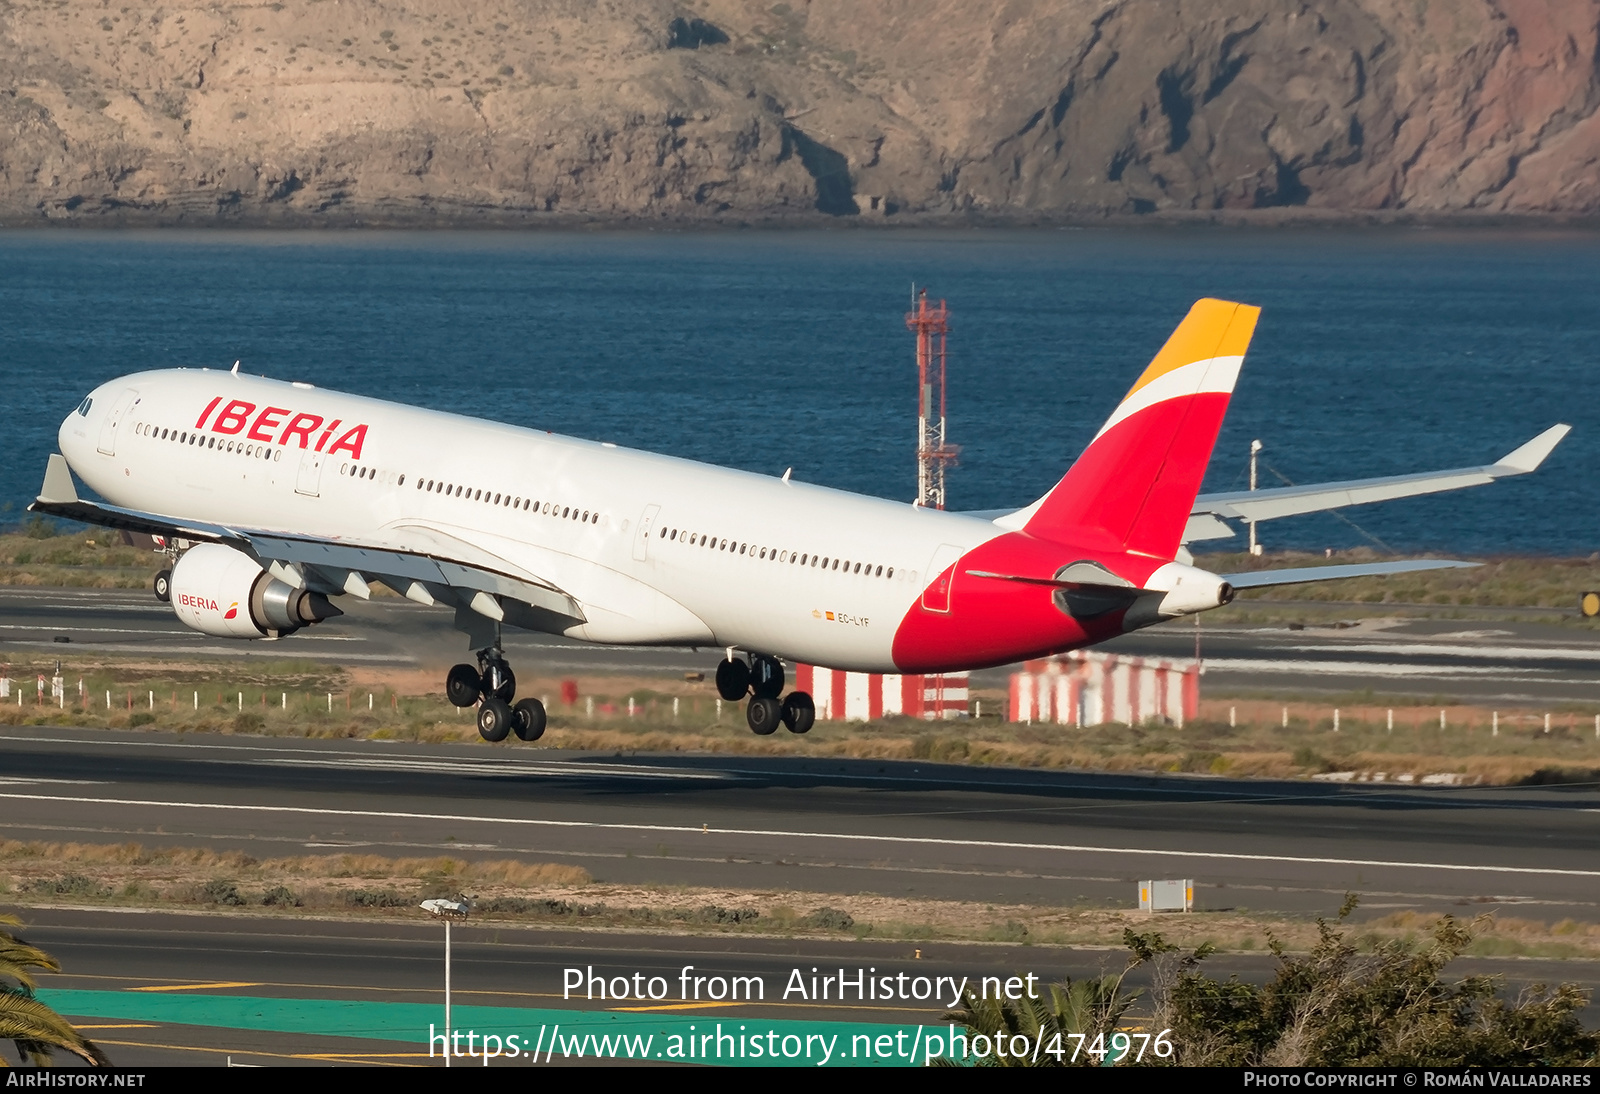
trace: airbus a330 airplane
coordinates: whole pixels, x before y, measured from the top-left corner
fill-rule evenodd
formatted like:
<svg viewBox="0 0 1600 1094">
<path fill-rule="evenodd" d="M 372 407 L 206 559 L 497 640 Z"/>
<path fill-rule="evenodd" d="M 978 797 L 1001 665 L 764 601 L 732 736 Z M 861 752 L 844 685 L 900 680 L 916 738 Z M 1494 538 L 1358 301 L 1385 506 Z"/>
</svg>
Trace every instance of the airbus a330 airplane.
<svg viewBox="0 0 1600 1094">
<path fill-rule="evenodd" d="M 421 603 L 451 607 L 479 663 L 452 668 L 445 689 L 456 706 L 479 704 L 478 729 L 487 740 L 538 738 L 546 716 L 535 698 L 513 703 L 515 684 L 499 643 L 502 623 L 602 643 L 726 648 L 715 677 L 723 697 L 743 701 L 754 732 L 808 731 L 814 716 L 810 696 L 784 692 L 783 660 L 868 672 L 948 672 L 1001 664 L 1089 645 L 1118 634 L 1228 604 L 1237 589 L 1465 565 L 1429 559 L 1222 575 L 1195 568 L 1183 542 L 1231 532 L 1219 518 L 1252 520 L 1472 485 L 1534 470 L 1568 430 L 1557 425 L 1493 465 L 1449 472 L 1196 498 L 1260 309 L 1210 298 L 1197 302 L 1064 478 L 1033 506 L 1001 515 L 946 512 L 388 402 L 217 370 L 168 370 L 135 374 L 96 387 L 64 421 L 34 511 L 160 537 L 173 562 L 154 588 L 186 625 L 219 638 L 278 638 L 341 613 L 330 597 L 367 597 L 375 581 Z M 81 500 L 73 471 L 105 501 Z"/>
</svg>

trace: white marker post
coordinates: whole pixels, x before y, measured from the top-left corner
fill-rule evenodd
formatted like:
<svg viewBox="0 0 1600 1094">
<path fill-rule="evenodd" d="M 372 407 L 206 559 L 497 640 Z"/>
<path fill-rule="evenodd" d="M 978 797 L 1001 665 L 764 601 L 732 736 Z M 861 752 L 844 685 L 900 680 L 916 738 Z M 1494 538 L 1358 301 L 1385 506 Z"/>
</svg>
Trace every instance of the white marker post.
<svg viewBox="0 0 1600 1094">
<path fill-rule="evenodd" d="M 452 1051 L 451 1036 L 451 923 L 453 919 L 466 919 L 470 908 L 469 903 L 441 898 L 434 898 L 422 902 L 419 906 L 438 919 L 442 919 L 445 926 L 445 993 L 444 998 L 445 1066 L 449 1068 Z"/>
</svg>

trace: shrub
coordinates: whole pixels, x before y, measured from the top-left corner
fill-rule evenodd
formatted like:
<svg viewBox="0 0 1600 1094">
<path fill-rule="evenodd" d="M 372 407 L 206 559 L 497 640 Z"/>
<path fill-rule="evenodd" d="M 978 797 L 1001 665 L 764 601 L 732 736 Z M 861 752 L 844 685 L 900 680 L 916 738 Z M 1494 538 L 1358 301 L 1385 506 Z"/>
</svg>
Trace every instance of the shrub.
<svg viewBox="0 0 1600 1094">
<path fill-rule="evenodd" d="M 54 878 L 35 878 L 27 887 L 30 891 L 47 895 L 87 897 L 107 897 L 112 894 L 112 890 L 90 878 L 77 874 L 69 874 Z"/>
<path fill-rule="evenodd" d="M 278 885 L 266 891 L 261 898 L 261 903 L 266 906 L 293 907 L 298 907 L 302 905 L 302 901 L 293 891 L 282 885 Z"/>
<path fill-rule="evenodd" d="M 800 925 L 805 927 L 834 930 L 847 930 L 853 927 L 855 922 L 852 916 L 844 911 L 825 906 L 813 911 L 799 920 Z"/>
<path fill-rule="evenodd" d="M 341 891 L 340 895 L 344 903 L 352 907 L 369 908 L 389 908 L 406 906 L 411 902 L 409 898 L 393 889 L 357 889 Z"/>
<path fill-rule="evenodd" d="M 200 898 L 207 903 L 231 906 L 241 906 L 246 902 L 239 893 L 235 883 L 224 880 L 213 880 L 205 883 L 200 890 Z"/>
<path fill-rule="evenodd" d="M 1600 1037 L 1584 1029 L 1576 1016 L 1586 1002 L 1585 992 L 1572 985 L 1530 987 L 1513 1002 L 1497 998 L 1494 978 L 1475 976 L 1450 984 L 1440 977 L 1447 964 L 1471 945 L 1474 927 L 1445 915 L 1433 925 L 1431 945 L 1416 954 L 1398 939 L 1363 957 L 1335 926 L 1319 919 L 1319 940 L 1306 957 L 1289 957 L 1276 939 L 1269 940 L 1280 968 L 1265 986 L 1213 979 L 1198 971 L 1209 946 L 1180 957 L 1156 935 L 1124 935 L 1139 960 L 1157 959 L 1155 1027 L 1171 1029 L 1177 1056 L 1170 1062 L 1188 1066 L 1362 1067 L 1565 1066 L 1594 1064 L 1600 1053 Z M 1336 921 L 1341 923 L 1357 905 L 1350 895 Z"/>
</svg>

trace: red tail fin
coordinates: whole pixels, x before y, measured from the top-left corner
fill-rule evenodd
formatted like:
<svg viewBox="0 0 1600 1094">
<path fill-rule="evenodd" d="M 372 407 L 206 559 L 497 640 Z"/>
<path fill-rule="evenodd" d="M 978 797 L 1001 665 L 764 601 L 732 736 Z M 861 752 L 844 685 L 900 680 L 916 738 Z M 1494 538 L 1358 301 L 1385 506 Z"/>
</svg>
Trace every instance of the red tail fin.
<svg viewBox="0 0 1600 1094">
<path fill-rule="evenodd" d="M 1198 300 L 1078 460 L 1027 521 L 1025 530 L 1041 537 L 1066 541 L 1109 538 L 1123 548 L 1170 560 L 1176 555 L 1260 311 L 1257 307 L 1212 299 Z"/>
</svg>

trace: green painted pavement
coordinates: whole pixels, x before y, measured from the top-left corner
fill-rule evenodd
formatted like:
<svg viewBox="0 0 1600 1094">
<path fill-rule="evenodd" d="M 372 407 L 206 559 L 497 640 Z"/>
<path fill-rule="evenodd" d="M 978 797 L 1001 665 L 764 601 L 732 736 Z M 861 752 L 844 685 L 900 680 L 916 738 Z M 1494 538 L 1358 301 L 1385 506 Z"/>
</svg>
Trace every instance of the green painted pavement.
<svg viewBox="0 0 1600 1094">
<path fill-rule="evenodd" d="M 530 1064 L 536 1050 L 539 1062 L 584 1057 L 630 1058 L 745 1066 L 920 1066 L 928 1058 L 948 1054 L 949 1025 L 919 1027 L 840 1022 L 755 1019 L 715 1012 L 689 1015 L 455 1005 L 452 1015 L 464 1057 L 469 1051 L 467 1032 L 472 1032 L 473 1062 L 480 1062 L 484 1034 L 491 1036 L 501 1059 Z M 431 1033 L 441 1036 L 442 1004 L 158 993 L 43 989 L 37 996 L 60 1013 L 147 1022 L 397 1041 L 425 1051 Z"/>
</svg>

